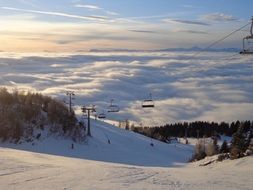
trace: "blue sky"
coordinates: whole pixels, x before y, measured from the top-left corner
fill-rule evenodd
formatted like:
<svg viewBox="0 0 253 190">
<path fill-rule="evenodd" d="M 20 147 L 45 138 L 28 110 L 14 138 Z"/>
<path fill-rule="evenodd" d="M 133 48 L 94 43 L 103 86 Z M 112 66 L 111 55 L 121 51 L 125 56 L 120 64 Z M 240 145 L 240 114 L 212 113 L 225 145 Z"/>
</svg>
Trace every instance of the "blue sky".
<svg viewBox="0 0 253 190">
<path fill-rule="evenodd" d="M 41 1 L 37 0 L 0 0 L 0 5 L 1 9 L 0 14 L 1 20 L 0 39 L 5 46 L 1 51 L 62 51 L 85 50 L 94 48 L 149 49 L 154 49 L 174 47 L 181 47 L 204 46 L 235 29 L 247 23 L 253 14 L 252 11 L 253 1 L 247 0 L 182 0 L 107 0 L 58 0 L 54 1 L 50 0 L 45 0 Z M 241 37 L 247 35 L 247 31 L 241 31 L 232 38 L 217 47 L 241 47 Z"/>
</svg>

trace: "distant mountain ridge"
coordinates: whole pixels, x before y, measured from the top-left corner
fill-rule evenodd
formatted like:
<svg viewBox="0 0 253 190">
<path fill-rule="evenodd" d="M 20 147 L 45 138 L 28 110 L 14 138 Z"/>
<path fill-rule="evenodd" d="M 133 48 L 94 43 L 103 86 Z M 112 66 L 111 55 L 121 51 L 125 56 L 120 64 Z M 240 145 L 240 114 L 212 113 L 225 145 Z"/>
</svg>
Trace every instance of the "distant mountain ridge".
<svg viewBox="0 0 253 190">
<path fill-rule="evenodd" d="M 205 49 L 207 48 L 194 47 L 190 47 L 192 48 L 170 48 L 162 49 L 150 50 L 146 50 L 128 49 L 115 49 L 111 48 L 105 49 L 90 49 L 89 52 L 162 52 L 178 52 L 182 51 L 187 52 L 195 51 L 212 52 L 240 52 L 240 48 L 211 48 Z"/>
</svg>

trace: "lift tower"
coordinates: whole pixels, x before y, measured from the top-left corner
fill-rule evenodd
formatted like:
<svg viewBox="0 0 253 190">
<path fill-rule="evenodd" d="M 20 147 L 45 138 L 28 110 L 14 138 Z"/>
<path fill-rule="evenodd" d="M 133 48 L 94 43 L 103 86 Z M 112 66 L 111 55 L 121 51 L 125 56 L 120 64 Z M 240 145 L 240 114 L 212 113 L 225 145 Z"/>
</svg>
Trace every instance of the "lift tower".
<svg viewBox="0 0 253 190">
<path fill-rule="evenodd" d="M 90 136 L 91 136 L 90 123 L 90 113 L 96 112 L 95 107 L 94 105 L 90 106 L 84 106 L 81 108 L 83 113 L 87 113 L 88 119 L 88 126 L 87 135 Z"/>
</svg>

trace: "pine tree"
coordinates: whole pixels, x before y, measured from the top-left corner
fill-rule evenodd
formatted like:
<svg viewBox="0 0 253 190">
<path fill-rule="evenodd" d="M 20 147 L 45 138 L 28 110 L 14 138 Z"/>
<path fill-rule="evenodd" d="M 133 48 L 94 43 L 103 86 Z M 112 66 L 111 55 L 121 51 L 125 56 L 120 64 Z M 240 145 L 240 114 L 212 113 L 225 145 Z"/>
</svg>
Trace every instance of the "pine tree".
<svg viewBox="0 0 253 190">
<path fill-rule="evenodd" d="M 126 123 L 125 126 L 125 130 L 129 130 L 130 128 L 130 124 L 129 120 L 126 120 L 125 123 Z"/>
<path fill-rule="evenodd" d="M 246 142 L 245 142 L 248 149 L 250 145 L 253 137 L 253 128 L 250 128 L 247 133 L 246 136 Z"/>
<path fill-rule="evenodd" d="M 222 146 L 221 144 L 220 153 L 228 153 L 229 152 L 229 148 L 226 140 L 224 140 Z"/>
<path fill-rule="evenodd" d="M 233 136 L 231 143 L 231 149 L 230 151 L 231 159 L 236 159 L 242 157 L 244 152 L 245 152 L 247 148 L 246 143 L 245 136 L 243 132 L 243 126 L 241 125 L 238 129 L 236 133 Z"/>
</svg>

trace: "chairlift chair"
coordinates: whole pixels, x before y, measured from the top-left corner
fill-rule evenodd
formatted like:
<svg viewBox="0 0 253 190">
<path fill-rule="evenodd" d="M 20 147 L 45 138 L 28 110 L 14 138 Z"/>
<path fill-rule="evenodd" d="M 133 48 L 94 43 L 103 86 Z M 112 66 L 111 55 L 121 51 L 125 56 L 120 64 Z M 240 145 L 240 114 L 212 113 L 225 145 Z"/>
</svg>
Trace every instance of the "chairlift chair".
<svg viewBox="0 0 253 190">
<path fill-rule="evenodd" d="M 108 112 L 112 112 L 110 113 L 115 112 L 119 112 L 120 111 L 119 106 L 118 107 L 115 103 L 114 105 L 113 102 L 115 100 L 112 99 L 110 104 L 108 108 Z"/>
<path fill-rule="evenodd" d="M 88 118 L 87 114 L 83 114 L 82 117 L 83 120 L 89 119 Z"/>
<path fill-rule="evenodd" d="M 249 54 L 253 54 L 253 48 L 248 45 L 253 42 L 253 17 L 252 17 L 251 21 L 252 20 L 250 32 L 250 36 L 247 36 L 243 38 L 243 49 L 240 53 L 240 54 L 245 55 Z"/>
<path fill-rule="evenodd" d="M 155 106 L 155 104 L 152 98 L 152 94 L 150 93 L 149 97 L 150 95 L 149 99 L 145 99 L 142 103 L 142 108 L 154 108 Z"/>
<path fill-rule="evenodd" d="M 104 112 L 99 114 L 98 113 L 98 118 L 101 119 L 105 119 L 106 118 L 106 114 Z"/>
</svg>

